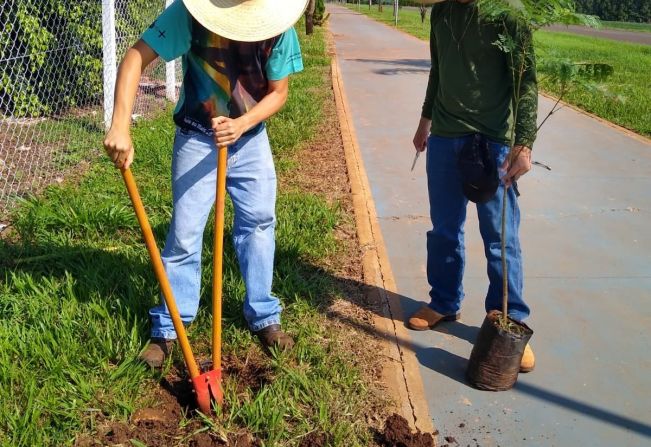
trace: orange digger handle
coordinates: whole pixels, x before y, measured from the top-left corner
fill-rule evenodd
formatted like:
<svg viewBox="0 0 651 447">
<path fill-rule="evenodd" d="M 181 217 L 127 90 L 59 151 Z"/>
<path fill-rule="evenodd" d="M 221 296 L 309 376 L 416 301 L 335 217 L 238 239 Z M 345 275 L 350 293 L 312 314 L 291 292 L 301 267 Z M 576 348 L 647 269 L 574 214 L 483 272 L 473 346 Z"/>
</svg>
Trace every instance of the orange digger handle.
<svg viewBox="0 0 651 447">
<path fill-rule="evenodd" d="M 216 190 L 214 241 L 213 266 L 213 288 L 212 293 L 213 315 L 213 369 L 219 371 L 221 368 L 221 340 L 222 302 L 223 272 L 223 258 L 224 224 L 225 196 L 226 184 L 227 156 L 227 147 L 220 147 L 218 150 L 218 160 Z"/>
<path fill-rule="evenodd" d="M 129 169 L 122 169 L 122 175 L 135 211 L 155 273 L 171 317 L 190 376 L 193 379 L 199 376 L 199 370 L 194 357 L 181 319 L 176 304 L 161 258 L 161 257 L 150 226 L 133 176 Z"/>
</svg>

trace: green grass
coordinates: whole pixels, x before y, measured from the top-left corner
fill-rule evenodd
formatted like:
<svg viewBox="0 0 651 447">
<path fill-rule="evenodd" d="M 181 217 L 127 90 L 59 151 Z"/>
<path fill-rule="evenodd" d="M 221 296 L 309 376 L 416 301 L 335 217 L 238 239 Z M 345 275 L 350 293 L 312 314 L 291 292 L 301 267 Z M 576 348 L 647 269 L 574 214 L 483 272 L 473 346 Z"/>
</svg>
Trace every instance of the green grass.
<svg viewBox="0 0 651 447">
<path fill-rule="evenodd" d="M 555 57 L 564 58 L 579 62 L 587 61 L 610 64 L 614 67 L 614 75 L 606 81 L 604 85 L 609 93 L 620 96 L 622 101 L 614 101 L 611 95 L 599 95 L 592 91 L 576 89 L 563 98 L 568 102 L 598 116 L 646 136 L 651 136 L 651 88 L 649 82 L 649 73 L 651 73 L 651 47 L 566 33 L 551 32 L 541 30 L 536 33 L 535 38 L 536 51 L 539 61 L 546 57 Z M 425 40 L 429 40 L 429 20 L 422 24 L 418 11 L 402 9 L 400 13 L 399 29 Z M 386 7 L 381 15 L 374 6 L 370 11 L 366 5 L 360 11 L 381 22 L 393 25 L 392 9 Z M 541 91 L 554 95 L 558 94 L 557 88 L 545 81 L 545 72 L 539 73 Z M 353 10 L 357 11 L 357 6 L 347 5 Z"/>
<path fill-rule="evenodd" d="M 401 8 L 399 14 L 398 29 L 424 40 L 429 40 L 430 23 L 429 18 L 429 8 L 424 22 L 421 21 L 419 10 Z M 358 9 L 357 5 L 347 4 L 346 6 L 352 10 L 360 12 L 376 20 L 391 26 L 395 26 L 395 20 L 393 16 L 393 9 L 391 5 L 384 5 L 382 13 L 379 12 L 376 4 L 369 9 L 368 5 L 363 5 Z"/>
<path fill-rule="evenodd" d="M 624 22 L 612 21 L 602 21 L 603 28 L 610 29 L 618 29 L 630 31 L 645 32 L 651 32 L 651 23 Z"/>
<path fill-rule="evenodd" d="M 148 336 L 148 309 L 158 302 L 158 290 L 125 189 L 117 170 L 102 156 L 78 183 L 48 188 L 42 196 L 21 202 L 14 216 L 14 237 L 0 242 L 0 446 L 71 446 L 77 433 L 92 432 L 99 418 L 124 422 L 135 409 L 152 398 L 150 393 L 161 376 L 135 361 Z M 337 294 L 337 280 L 317 265 L 325 259 L 335 259 L 341 248 L 334 235 L 335 228 L 344 218 L 338 206 L 317 195 L 295 189 L 278 191 L 277 264 L 273 290 L 285 303 L 284 324 L 299 342 L 291 354 L 267 360 L 275 379 L 258 390 L 237 391 L 232 378 L 225 386 L 229 409 L 214 421 L 205 421 L 206 429 L 247 430 L 261 438 L 266 446 L 297 446 L 301 436 L 313 430 L 328 433 L 334 446 L 367 445 L 370 435 L 361 416 L 370 396 L 354 360 L 339 348 L 342 335 L 329 329 L 323 310 Z M 329 68 L 323 29 L 318 29 L 312 38 L 301 37 L 307 70 L 292 78 L 289 101 L 283 112 L 268 124 L 281 175 L 290 175 L 296 150 L 318 130 Z M 137 155 L 133 170 L 158 243 L 162 245 L 172 211 L 169 181 L 173 127 L 168 111 L 156 119 L 140 122 L 132 132 Z M 259 349 L 246 328 L 241 309 L 244 286 L 239 275 L 233 250 L 227 241 L 225 257 L 224 352 L 244 356 Z M 202 302 L 197 320 L 191 327 L 189 336 L 202 355 L 206 355 L 205 343 L 210 329 L 210 283 L 212 226 L 209 222 L 205 240 Z M 233 214 L 229 203 L 227 207 L 227 223 Z M 227 225 L 226 237 L 229 241 L 231 228 Z"/>
<path fill-rule="evenodd" d="M 643 135 L 651 136 L 651 88 L 649 84 L 649 73 L 651 73 L 651 47 L 565 33 L 557 33 L 546 31 L 540 31 L 535 34 L 536 49 L 539 59 L 546 57 L 558 57 L 578 61 L 589 61 L 609 64 L 614 67 L 614 74 L 604 83 L 609 93 L 621 96 L 622 101 L 614 101 L 606 96 L 576 88 L 566 96 L 565 100 L 585 110 Z M 545 81 L 545 72 L 540 72 L 541 90 L 557 95 L 559 91 Z"/>
</svg>

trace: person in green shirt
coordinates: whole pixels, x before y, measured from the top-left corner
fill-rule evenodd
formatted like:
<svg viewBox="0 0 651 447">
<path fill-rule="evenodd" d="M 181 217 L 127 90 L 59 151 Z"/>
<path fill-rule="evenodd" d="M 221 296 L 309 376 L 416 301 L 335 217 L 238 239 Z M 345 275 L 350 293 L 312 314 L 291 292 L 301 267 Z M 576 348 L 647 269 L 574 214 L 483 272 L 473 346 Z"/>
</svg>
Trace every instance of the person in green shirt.
<svg viewBox="0 0 651 447">
<path fill-rule="evenodd" d="M 464 294 L 462 280 L 465 261 L 464 244 L 464 228 L 468 199 L 476 202 L 480 231 L 484 242 L 489 284 L 485 302 L 485 311 L 501 310 L 502 286 L 501 241 L 501 217 L 503 188 L 507 188 L 506 202 L 506 249 L 508 264 L 509 316 L 520 322 L 529 316 L 530 310 L 523 298 L 523 275 L 521 250 L 518 236 L 520 215 L 517 198 L 517 180 L 531 169 L 531 149 L 536 137 L 537 104 L 538 100 L 534 53 L 530 36 L 531 30 L 505 18 L 504 23 L 491 23 L 481 18 L 474 0 L 435 1 L 431 13 L 431 69 L 420 121 L 413 140 L 416 151 L 427 151 L 427 171 L 430 212 L 433 229 L 427 233 L 427 273 L 431 302 L 409 317 L 408 326 L 415 330 L 427 330 L 440 322 L 458 319 Z M 486 175 L 488 187 L 467 181 L 465 169 L 470 154 L 470 166 L 479 166 Z M 511 55 L 494 44 L 505 31 L 515 40 L 517 50 Z M 520 367 L 523 372 L 534 370 L 535 358 L 528 345 Z M 507 159 L 512 129 L 515 136 L 512 164 Z M 516 91 L 514 85 L 519 89 L 518 113 L 514 115 Z M 521 77 L 519 67 L 525 67 Z"/>
</svg>

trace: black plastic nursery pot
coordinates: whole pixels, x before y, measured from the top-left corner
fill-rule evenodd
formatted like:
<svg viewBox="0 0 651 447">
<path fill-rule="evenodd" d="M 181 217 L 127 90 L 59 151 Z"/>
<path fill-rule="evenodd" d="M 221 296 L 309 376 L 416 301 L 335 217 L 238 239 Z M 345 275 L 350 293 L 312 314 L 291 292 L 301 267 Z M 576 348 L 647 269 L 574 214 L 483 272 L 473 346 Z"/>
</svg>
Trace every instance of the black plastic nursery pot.
<svg viewBox="0 0 651 447">
<path fill-rule="evenodd" d="M 502 391 L 510 389 L 516 383 L 524 350 L 534 332 L 525 324 L 508 318 L 510 330 L 505 330 L 499 323 L 502 313 L 495 311 L 487 315 L 480 329 L 469 360 L 467 371 L 467 379 L 471 385 L 481 390 L 494 391 Z"/>
</svg>

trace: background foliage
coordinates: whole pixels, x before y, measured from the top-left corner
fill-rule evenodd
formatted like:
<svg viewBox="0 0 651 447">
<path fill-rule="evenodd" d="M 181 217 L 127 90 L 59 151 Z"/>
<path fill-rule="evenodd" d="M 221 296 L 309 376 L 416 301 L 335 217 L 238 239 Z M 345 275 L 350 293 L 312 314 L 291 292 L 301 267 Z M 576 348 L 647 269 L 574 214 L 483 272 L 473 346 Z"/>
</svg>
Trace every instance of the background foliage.
<svg viewBox="0 0 651 447">
<path fill-rule="evenodd" d="M 642 22 L 651 23 L 651 0 L 577 0 L 576 2 L 578 11 L 588 14 L 597 15 L 603 20 Z"/>
<path fill-rule="evenodd" d="M 67 109 L 98 103 L 102 94 L 102 25 L 101 2 L 97 0 L 80 0 L 73 2 L 57 0 L 10 0 L 3 2 L 0 14 L 0 112 L 2 116 L 29 117 L 58 114 Z M 127 2 L 116 0 L 116 28 L 118 47 L 124 41 L 127 46 L 143 31 L 164 4 L 162 0 L 131 0 Z"/>
</svg>

